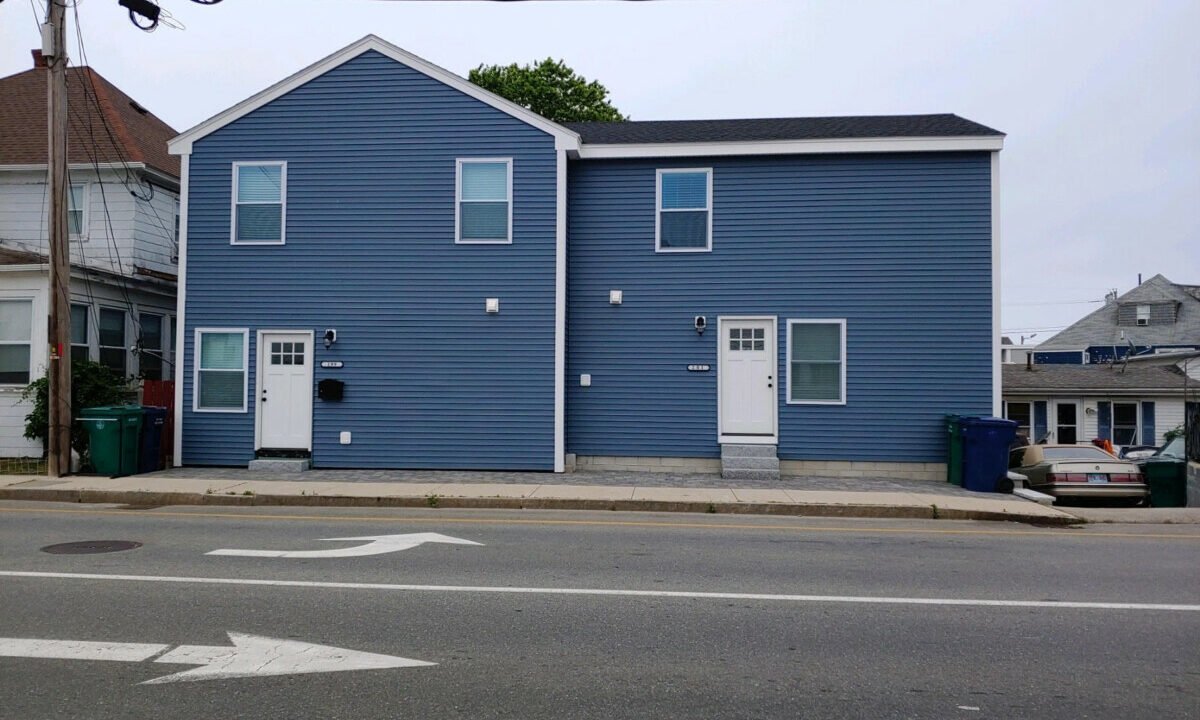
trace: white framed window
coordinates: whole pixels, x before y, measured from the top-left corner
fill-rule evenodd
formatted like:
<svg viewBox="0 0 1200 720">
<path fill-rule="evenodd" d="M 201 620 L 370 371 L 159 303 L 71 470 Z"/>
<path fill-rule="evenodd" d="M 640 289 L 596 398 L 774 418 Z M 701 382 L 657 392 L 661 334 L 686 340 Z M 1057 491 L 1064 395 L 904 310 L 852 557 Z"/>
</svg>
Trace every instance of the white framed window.
<svg viewBox="0 0 1200 720">
<path fill-rule="evenodd" d="M 243 413 L 247 410 L 248 378 L 248 329 L 211 328 L 195 330 L 194 363 L 193 407 L 195 412 L 212 412 Z"/>
<path fill-rule="evenodd" d="M 470 159 L 458 158 L 456 162 L 456 195 L 455 240 L 456 244 L 512 244 L 513 190 L 512 176 L 513 164 L 512 158 L 488 158 Z"/>
<path fill-rule="evenodd" d="M 1148 326 L 1150 322 L 1151 306 L 1149 305 L 1136 305 L 1136 326 Z"/>
<path fill-rule="evenodd" d="M 99 320 L 98 327 L 99 362 L 107 366 L 120 378 L 125 378 L 128 373 L 128 346 L 126 340 L 126 314 L 124 310 L 108 308 L 100 308 L 98 315 Z"/>
<path fill-rule="evenodd" d="M 789 319 L 787 337 L 788 349 L 787 386 L 787 404 L 820 404 L 841 405 L 846 403 L 846 319 Z"/>
<path fill-rule="evenodd" d="M 659 169 L 656 173 L 656 224 L 655 228 L 656 252 L 710 252 L 712 247 L 712 192 L 713 184 L 711 168 L 692 168 L 688 169 Z"/>
<path fill-rule="evenodd" d="M 1004 401 L 1004 417 L 1017 423 L 1017 435 L 1029 439 L 1032 437 L 1032 403 L 1025 401 Z"/>
<path fill-rule="evenodd" d="M 142 379 L 155 380 L 163 380 L 163 353 L 164 349 L 163 336 L 163 315 L 147 313 L 141 313 L 139 317 L 139 372 Z"/>
<path fill-rule="evenodd" d="M 285 243 L 287 162 L 233 162 L 231 244 L 244 245 L 281 245 Z"/>
<path fill-rule="evenodd" d="M 90 325 L 89 305 L 72 304 L 70 308 L 71 316 L 70 334 L 71 338 L 71 354 L 72 362 L 76 362 L 90 360 L 89 323 Z"/>
<path fill-rule="evenodd" d="M 1140 410 L 1138 402 L 1112 402 L 1112 441 L 1114 445 L 1121 446 L 1138 444 L 1140 421 Z"/>
<path fill-rule="evenodd" d="M 72 184 L 69 189 L 68 200 L 68 231 L 70 240 L 87 240 L 89 184 Z"/>
<path fill-rule="evenodd" d="M 27 385 L 31 379 L 31 359 L 33 316 L 33 299 L 2 299 L 0 303 L 0 385 Z"/>
</svg>

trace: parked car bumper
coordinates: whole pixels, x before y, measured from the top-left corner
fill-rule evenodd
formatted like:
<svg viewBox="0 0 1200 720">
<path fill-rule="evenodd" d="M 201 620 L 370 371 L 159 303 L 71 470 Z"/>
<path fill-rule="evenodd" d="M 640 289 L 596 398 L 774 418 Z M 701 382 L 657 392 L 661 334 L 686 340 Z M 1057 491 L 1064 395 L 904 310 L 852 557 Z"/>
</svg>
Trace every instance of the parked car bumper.
<svg viewBox="0 0 1200 720">
<path fill-rule="evenodd" d="M 1032 489 L 1057 497 L 1144 497 L 1148 495 L 1148 486 L 1143 483 L 1098 483 L 1094 484 L 1072 483 L 1053 483 L 1033 487 Z"/>
</svg>

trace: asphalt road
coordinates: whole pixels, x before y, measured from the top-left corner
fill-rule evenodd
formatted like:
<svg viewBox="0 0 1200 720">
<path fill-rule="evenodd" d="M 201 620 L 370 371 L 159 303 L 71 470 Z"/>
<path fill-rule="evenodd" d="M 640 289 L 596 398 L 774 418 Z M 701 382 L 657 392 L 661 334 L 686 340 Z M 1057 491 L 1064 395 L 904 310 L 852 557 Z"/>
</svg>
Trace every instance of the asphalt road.
<svg viewBox="0 0 1200 720">
<path fill-rule="evenodd" d="M 1100 526 L 1059 530 L 989 523 L 515 511 L 388 510 L 288 508 L 164 508 L 137 510 L 62 504 L 0 503 L 0 718 L 1143 718 L 1200 718 L 1200 532 L 1193 526 Z M 318 669 L 309 650 L 288 656 L 289 640 L 435 663 L 429 666 L 350 670 L 354 659 L 337 658 L 318 672 L 144 683 L 220 662 L 195 658 L 233 645 L 228 632 L 271 638 L 252 672 Z M 322 539 L 434 532 L 482 545 L 428 544 L 378 555 L 316 558 L 206 555 L 216 549 L 307 551 L 351 548 L 371 542 Z M 85 540 L 133 540 L 143 546 L 110 554 L 53 555 L 39 549 L 50 544 Z M 125 653 L 122 660 L 74 659 L 89 653 Z"/>
</svg>

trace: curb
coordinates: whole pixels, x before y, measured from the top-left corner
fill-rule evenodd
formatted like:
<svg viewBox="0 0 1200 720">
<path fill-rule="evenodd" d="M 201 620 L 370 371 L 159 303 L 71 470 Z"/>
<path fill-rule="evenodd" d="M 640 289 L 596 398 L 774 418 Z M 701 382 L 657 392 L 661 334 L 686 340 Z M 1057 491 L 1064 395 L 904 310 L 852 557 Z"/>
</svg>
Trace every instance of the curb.
<svg viewBox="0 0 1200 720">
<path fill-rule="evenodd" d="M 1068 515 L 1053 517 L 983 510 L 966 510 L 938 507 L 933 502 L 928 506 L 889 506 L 776 503 L 710 503 L 694 501 L 630 500 L 597 500 L 593 499 L 412 496 L 264 495 L 233 495 L 142 491 L 25 489 L 9 487 L 0 489 L 0 500 L 118 504 L 148 506 L 182 505 L 203 506 L 257 506 L 437 508 L 466 509 L 576 510 L 636 512 L 663 512 L 823 517 L 1004 521 L 1054 526 L 1078 525 L 1087 521 Z"/>
</svg>

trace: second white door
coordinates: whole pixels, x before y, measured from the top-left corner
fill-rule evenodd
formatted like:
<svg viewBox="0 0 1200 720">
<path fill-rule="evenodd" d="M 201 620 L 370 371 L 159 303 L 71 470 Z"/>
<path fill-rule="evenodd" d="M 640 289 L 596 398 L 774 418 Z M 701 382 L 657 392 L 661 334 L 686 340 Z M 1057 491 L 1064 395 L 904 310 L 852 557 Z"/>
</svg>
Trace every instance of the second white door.
<svg viewBox="0 0 1200 720">
<path fill-rule="evenodd" d="M 720 431 L 722 436 L 747 436 L 770 437 L 775 435 L 776 403 L 776 373 L 775 322 L 771 319 L 746 319 L 722 318 L 720 324 L 720 363 L 718 367 L 720 392 Z"/>
<path fill-rule="evenodd" d="M 260 427 L 259 449 L 296 449 L 311 450 L 312 406 L 312 335 L 307 333 L 264 332 L 260 336 L 258 374 L 258 407 Z"/>
</svg>

